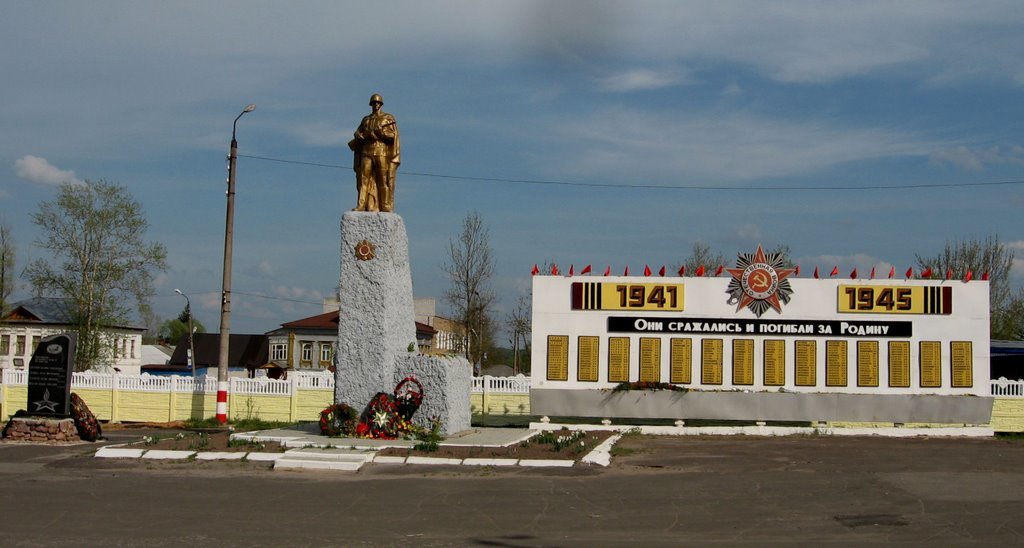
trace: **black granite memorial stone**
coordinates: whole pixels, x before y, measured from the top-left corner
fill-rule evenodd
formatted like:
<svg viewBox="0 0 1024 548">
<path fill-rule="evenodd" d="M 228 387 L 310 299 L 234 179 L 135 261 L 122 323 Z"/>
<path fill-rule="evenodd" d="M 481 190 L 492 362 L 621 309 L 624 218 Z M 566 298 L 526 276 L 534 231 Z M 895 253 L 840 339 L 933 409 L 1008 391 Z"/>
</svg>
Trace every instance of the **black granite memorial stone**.
<svg viewBox="0 0 1024 548">
<path fill-rule="evenodd" d="M 68 417 L 70 413 L 70 401 L 72 376 L 76 344 L 75 334 L 67 333 L 44 338 L 35 349 L 28 367 L 27 396 L 28 414 L 36 416 Z"/>
</svg>

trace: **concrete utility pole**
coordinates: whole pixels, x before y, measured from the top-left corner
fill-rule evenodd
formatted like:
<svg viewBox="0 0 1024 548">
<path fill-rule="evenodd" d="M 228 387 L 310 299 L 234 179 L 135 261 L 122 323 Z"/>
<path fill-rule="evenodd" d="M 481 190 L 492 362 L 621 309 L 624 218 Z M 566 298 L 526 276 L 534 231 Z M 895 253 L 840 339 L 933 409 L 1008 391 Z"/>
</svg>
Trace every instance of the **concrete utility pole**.
<svg viewBox="0 0 1024 548">
<path fill-rule="evenodd" d="M 222 304 L 220 322 L 218 374 L 216 415 L 217 422 L 224 425 L 227 421 L 228 372 L 229 352 L 231 279 L 234 205 L 237 151 L 236 128 L 238 120 L 246 113 L 251 112 L 256 108 L 256 104 L 249 104 L 233 121 L 232 137 L 228 159 L 228 180 L 223 275 Z"/>
</svg>

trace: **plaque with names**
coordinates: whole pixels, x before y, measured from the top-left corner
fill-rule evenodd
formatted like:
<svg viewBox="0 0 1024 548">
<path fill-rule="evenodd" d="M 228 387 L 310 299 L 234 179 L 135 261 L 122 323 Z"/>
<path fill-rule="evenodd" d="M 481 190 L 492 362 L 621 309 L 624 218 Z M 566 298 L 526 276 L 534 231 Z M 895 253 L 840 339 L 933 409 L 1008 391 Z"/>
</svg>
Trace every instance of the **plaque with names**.
<svg viewBox="0 0 1024 548">
<path fill-rule="evenodd" d="M 971 341 L 950 341 L 951 382 L 954 388 L 971 388 L 973 385 L 973 353 Z"/>
<path fill-rule="evenodd" d="M 847 368 L 848 352 L 847 341 L 843 340 L 830 340 L 826 342 L 826 386 L 841 387 L 847 386 Z"/>
<path fill-rule="evenodd" d="M 811 340 L 799 340 L 795 342 L 795 364 L 796 386 L 816 386 L 816 373 L 817 367 L 816 356 L 817 341 Z"/>
<path fill-rule="evenodd" d="M 941 376 L 941 342 L 937 341 L 921 341 L 919 344 L 919 355 L 920 383 L 921 387 L 934 388 L 941 387 L 942 383 Z"/>
<path fill-rule="evenodd" d="M 737 339 L 733 341 L 732 350 L 732 383 L 735 385 L 753 385 L 754 340 L 750 339 Z"/>
<path fill-rule="evenodd" d="M 569 337 L 562 335 L 549 335 L 547 339 L 547 380 L 558 381 L 568 381 L 568 343 Z"/>
<path fill-rule="evenodd" d="M 724 341 L 721 339 L 702 339 L 702 345 L 701 368 L 701 384 L 722 385 L 723 363 L 723 355 Z"/>
<path fill-rule="evenodd" d="M 859 387 L 877 387 L 879 384 L 879 346 L 878 341 L 857 341 L 857 383 Z"/>
<path fill-rule="evenodd" d="M 784 340 L 774 339 L 764 340 L 763 364 L 764 384 L 767 386 L 781 386 L 785 384 L 785 354 L 786 344 Z"/>
<path fill-rule="evenodd" d="M 678 384 L 688 384 L 692 382 L 692 339 L 686 338 L 671 338 L 670 359 L 670 382 Z"/>
<path fill-rule="evenodd" d="M 910 388 L 910 341 L 890 341 L 888 347 L 888 358 L 889 386 L 895 388 Z"/>
<path fill-rule="evenodd" d="M 628 382 L 630 341 L 628 337 L 610 337 L 608 340 L 609 349 L 608 356 L 608 382 Z"/>
<path fill-rule="evenodd" d="M 598 378 L 599 344 L 600 338 L 596 336 L 579 336 L 578 341 L 577 357 L 578 361 L 577 381 L 597 382 Z"/>
<path fill-rule="evenodd" d="M 27 384 L 27 410 L 31 415 L 57 417 L 66 417 L 70 415 L 71 384 L 76 346 L 76 334 L 66 333 L 43 338 L 36 347 L 29 362 Z"/>
<path fill-rule="evenodd" d="M 645 337 L 640 339 L 640 363 L 639 380 L 645 382 L 660 382 L 661 356 L 661 338 L 654 338 Z"/>
</svg>

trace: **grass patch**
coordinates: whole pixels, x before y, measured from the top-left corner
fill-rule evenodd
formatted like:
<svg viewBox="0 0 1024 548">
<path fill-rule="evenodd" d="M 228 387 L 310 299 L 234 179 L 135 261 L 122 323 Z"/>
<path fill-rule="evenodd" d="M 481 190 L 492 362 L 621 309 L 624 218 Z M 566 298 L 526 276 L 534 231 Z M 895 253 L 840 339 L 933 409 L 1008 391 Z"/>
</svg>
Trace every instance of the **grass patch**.
<svg viewBox="0 0 1024 548">
<path fill-rule="evenodd" d="M 994 436 L 998 439 L 1010 441 L 1024 441 L 1024 432 L 996 432 Z"/>
<path fill-rule="evenodd" d="M 473 414 L 470 424 L 475 427 L 520 428 L 528 428 L 531 422 L 540 422 L 542 416 L 536 415 Z M 616 418 L 612 417 L 612 424 L 618 426 L 674 426 L 676 419 L 636 418 Z M 757 421 L 751 420 L 727 420 L 689 419 L 684 420 L 687 427 L 747 426 L 755 426 Z M 550 417 L 550 422 L 558 424 L 601 424 L 603 417 Z M 813 423 L 806 421 L 766 421 L 766 426 L 785 427 L 812 427 Z"/>
<path fill-rule="evenodd" d="M 262 430 L 288 427 L 300 424 L 299 422 L 289 422 L 269 421 L 256 418 L 245 418 L 247 419 L 229 420 L 227 426 L 241 432 L 258 430 Z M 185 421 L 185 428 L 190 429 L 222 429 L 226 426 L 221 424 L 214 417 L 203 419 L 198 419 L 190 418 Z"/>
</svg>

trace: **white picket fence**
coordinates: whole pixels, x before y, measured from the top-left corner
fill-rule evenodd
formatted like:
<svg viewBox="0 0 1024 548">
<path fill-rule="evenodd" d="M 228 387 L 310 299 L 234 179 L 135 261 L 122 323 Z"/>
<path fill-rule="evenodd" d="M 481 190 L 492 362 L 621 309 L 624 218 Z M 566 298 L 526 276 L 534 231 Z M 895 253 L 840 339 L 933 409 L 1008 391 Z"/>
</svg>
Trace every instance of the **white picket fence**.
<svg viewBox="0 0 1024 548">
<path fill-rule="evenodd" d="M 204 393 L 216 392 L 217 382 L 215 377 L 205 376 L 194 379 L 186 376 L 157 376 L 144 373 L 140 375 L 131 375 L 115 373 L 101 373 L 89 371 L 72 373 L 72 388 L 109 389 L 149 392 Z M 262 377 L 253 379 L 234 377 L 230 378 L 229 393 L 255 395 L 292 395 L 296 389 L 334 389 L 334 374 L 328 371 L 318 372 L 293 372 L 288 380 L 278 380 Z M 522 375 L 511 377 L 476 377 L 472 378 L 471 393 L 513 393 L 528 394 L 530 390 L 530 378 Z M 27 384 L 26 370 L 2 369 L 2 383 L 10 386 Z"/>
<path fill-rule="evenodd" d="M 991 381 L 991 393 L 993 396 L 1006 397 L 1024 397 L 1024 380 L 1009 380 L 1004 377 L 1000 377 L 999 379 Z"/>
</svg>

